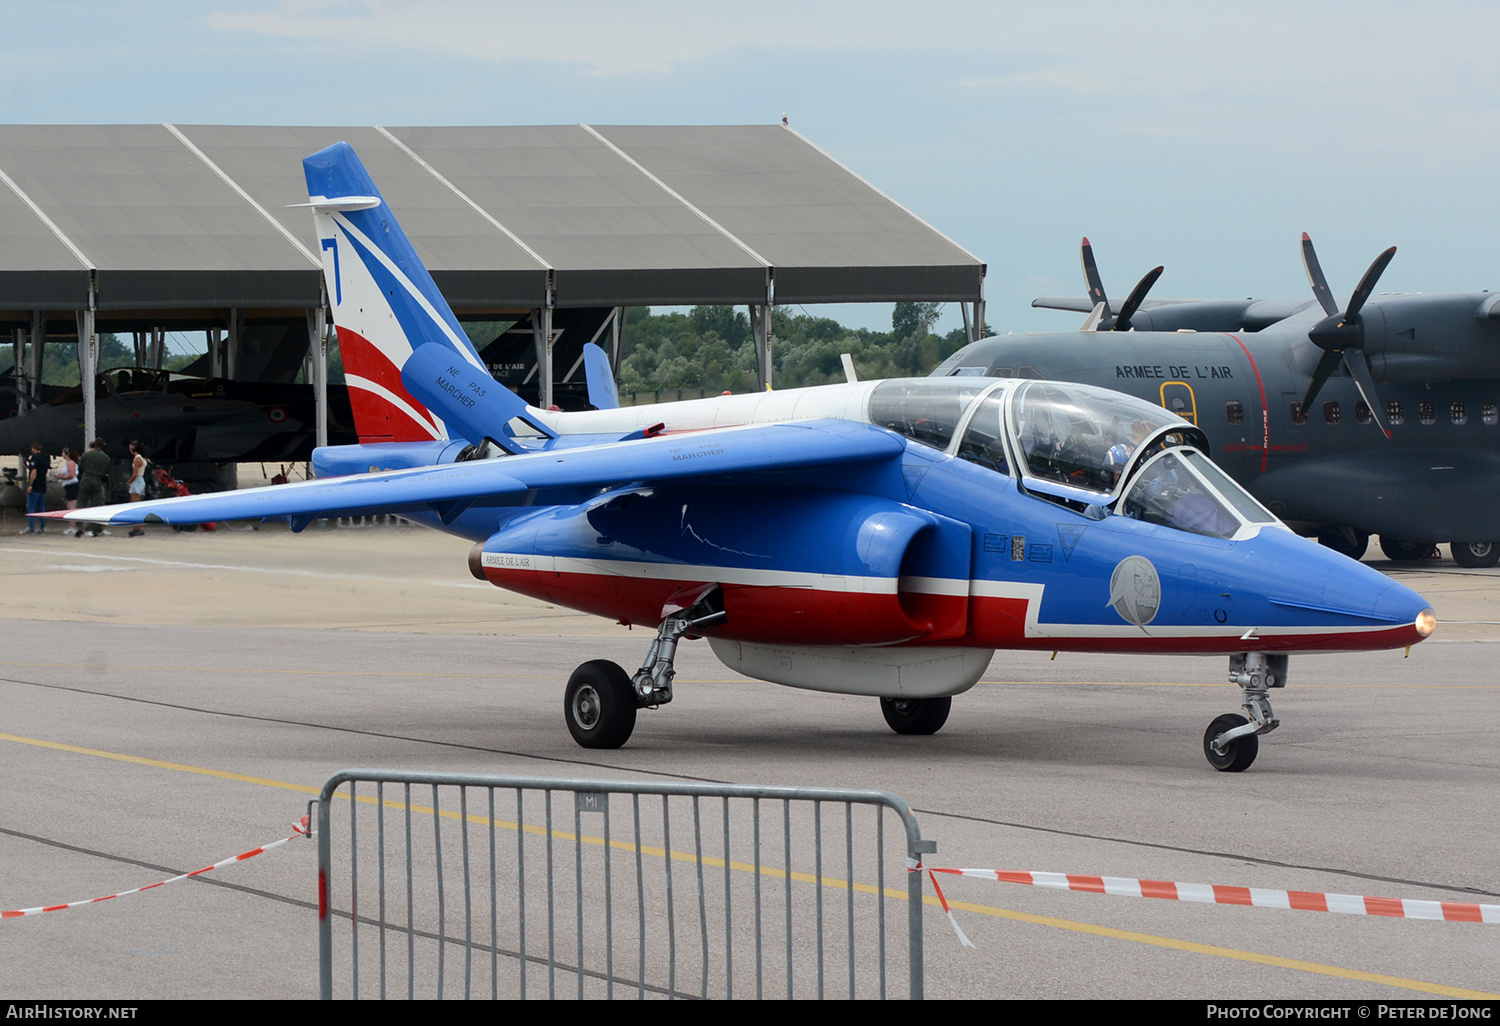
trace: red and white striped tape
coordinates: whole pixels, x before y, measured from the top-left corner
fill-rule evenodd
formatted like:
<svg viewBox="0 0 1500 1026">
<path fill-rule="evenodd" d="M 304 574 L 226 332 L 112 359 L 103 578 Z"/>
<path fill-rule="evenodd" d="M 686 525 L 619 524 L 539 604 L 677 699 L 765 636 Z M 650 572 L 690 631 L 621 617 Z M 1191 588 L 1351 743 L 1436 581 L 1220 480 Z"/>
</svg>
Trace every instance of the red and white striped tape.
<svg viewBox="0 0 1500 1026">
<path fill-rule="evenodd" d="M 183 874 L 134 889 L 104 896 L 63 904 L 16 910 L 0 911 L 0 919 L 21 917 L 49 912 L 54 912 L 97 903 L 141 892 L 193 877 L 197 877 L 216 869 L 244 861 L 285 844 L 301 836 L 310 836 L 308 817 L 304 815 L 298 823 L 294 824 L 294 833 L 288 837 L 256 848 L 195 871 Z"/>
<path fill-rule="evenodd" d="M 1055 889 L 1216 904 L 1235 905 L 1454 922 L 1500 923 L 1500 905 L 1493 904 L 1370 897 L 1332 893 L 1293 891 L 1042 872 L 971 869 L 933 868 L 932 873 L 943 873 Z"/>
</svg>

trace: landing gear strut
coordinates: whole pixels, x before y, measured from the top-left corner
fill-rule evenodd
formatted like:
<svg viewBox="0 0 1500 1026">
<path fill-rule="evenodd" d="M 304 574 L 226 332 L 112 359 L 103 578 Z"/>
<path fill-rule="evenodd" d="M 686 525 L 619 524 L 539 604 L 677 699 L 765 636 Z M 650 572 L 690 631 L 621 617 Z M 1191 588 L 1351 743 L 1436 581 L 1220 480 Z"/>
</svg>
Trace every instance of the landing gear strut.
<svg viewBox="0 0 1500 1026">
<path fill-rule="evenodd" d="M 1230 655 L 1229 681 L 1242 687 L 1244 716 L 1226 713 L 1212 721 L 1204 736 L 1204 754 L 1215 769 L 1225 772 L 1242 772 L 1253 763 L 1258 753 L 1258 735 L 1268 733 L 1280 725 L 1269 703 L 1268 690 L 1285 686 L 1289 656 L 1252 652 Z"/>
<path fill-rule="evenodd" d="M 638 708 L 655 708 L 671 701 L 675 654 L 680 640 L 696 631 L 725 621 L 721 589 L 715 584 L 670 599 L 664 610 L 664 617 L 642 667 L 629 677 L 619 665 L 607 660 L 594 660 L 580 665 L 569 680 L 565 693 L 564 707 L 566 724 L 575 741 L 584 748 L 609 749 L 621 747 L 632 735 Z"/>
</svg>

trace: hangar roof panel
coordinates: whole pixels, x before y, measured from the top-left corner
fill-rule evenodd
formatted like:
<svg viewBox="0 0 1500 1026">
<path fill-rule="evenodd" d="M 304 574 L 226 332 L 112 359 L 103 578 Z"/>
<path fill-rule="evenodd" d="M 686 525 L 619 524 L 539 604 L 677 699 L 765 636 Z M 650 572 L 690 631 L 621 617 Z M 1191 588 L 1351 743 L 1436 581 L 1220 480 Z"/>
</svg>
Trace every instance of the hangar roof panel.
<svg viewBox="0 0 1500 1026">
<path fill-rule="evenodd" d="M 400 128 L 390 130 L 454 185 L 523 240 L 555 268 L 559 303 L 613 291 L 608 283 L 629 277 L 649 289 L 642 275 L 650 275 L 669 291 L 651 300 L 669 302 L 677 295 L 699 295 L 741 283 L 730 301 L 749 302 L 765 296 L 765 265 L 580 125 L 464 128 Z"/>
<path fill-rule="evenodd" d="M 595 126 L 596 130 L 699 209 L 776 265 L 777 300 L 808 302 L 907 299 L 973 299 L 979 294 L 983 263 L 794 132 L 782 126 Z M 892 292 L 909 273 L 914 275 L 907 295 Z"/>
<path fill-rule="evenodd" d="M 779 126 L 699 127 L 560 126 L 415 128 L 270 126 L 33 126 L 0 126 L 0 167 L 95 270 L 101 309 L 308 307 L 318 299 L 317 242 L 306 203 L 301 158 L 337 140 L 348 141 L 358 152 L 452 304 L 461 308 L 543 305 L 551 282 L 558 306 L 764 302 L 772 264 L 777 302 L 813 302 L 973 299 L 980 295 L 983 265 L 795 133 Z M 0 305 L 8 309 L 79 305 L 88 270 L 14 191 L 0 188 Z"/>
</svg>

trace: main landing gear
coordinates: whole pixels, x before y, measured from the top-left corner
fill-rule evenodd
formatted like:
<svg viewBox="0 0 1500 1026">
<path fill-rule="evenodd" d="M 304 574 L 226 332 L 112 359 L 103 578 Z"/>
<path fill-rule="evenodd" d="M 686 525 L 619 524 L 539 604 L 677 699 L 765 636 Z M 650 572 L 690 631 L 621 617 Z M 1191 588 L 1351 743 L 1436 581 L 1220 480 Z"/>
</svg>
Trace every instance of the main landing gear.
<svg viewBox="0 0 1500 1026">
<path fill-rule="evenodd" d="M 642 666 L 632 678 L 615 662 L 595 659 L 579 666 L 569 679 L 564 696 L 565 722 L 575 741 L 584 748 L 609 749 L 621 747 L 632 735 L 638 708 L 654 708 L 672 701 L 672 681 L 675 675 L 674 661 L 678 642 L 698 630 L 720 624 L 726 619 L 720 587 L 712 585 L 669 599 L 661 626 Z"/>
<path fill-rule="evenodd" d="M 916 698 L 882 698 L 880 700 L 882 712 L 887 723 L 897 734 L 912 735 L 929 735 L 937 732 L 945 723 L 951 711 L 952 699 L 948 697 L 920 699 Z"/>
<path fill-rule="evenodd" d="M 1253 763 L 1258 753 L 1258 735 L 1267 733 L 1279 726 L 1269 702 L 1268 689 L 1284 687 L 1286 679 L 1289 656 L 1252 652 L 1230 655 L 1229 682 L 1239 684 L 1243 692 L 1243 710 L 1247 715 L 1223 714 L 1211 722 L 1204 736 L 1204 752 L 1209 762 L 1215 769 L 1225 772 L 1242 772 Z"/>
</svg>

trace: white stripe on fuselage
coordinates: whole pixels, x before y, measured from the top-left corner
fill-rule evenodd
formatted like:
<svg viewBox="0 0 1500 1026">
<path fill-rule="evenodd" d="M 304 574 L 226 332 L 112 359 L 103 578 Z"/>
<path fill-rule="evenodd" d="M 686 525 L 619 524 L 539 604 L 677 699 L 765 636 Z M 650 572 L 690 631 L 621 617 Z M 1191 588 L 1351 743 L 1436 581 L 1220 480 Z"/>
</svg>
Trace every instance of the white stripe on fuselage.
<svg viewBox="0 0 1500 1026">
<path fill-rule="evenodd" d="M 1139 638 L 1214 638 L 1243 636 L 1247 625 L 1163 625 L 1039 623 L 1039 613 L 1045 585 L 1024 582 L 914 577 L 897 578 L 827 574 L 672 563 L 580 558 L 524 553 L 482 553 L 482 566 L 495 569 L 612 576 L 638 579 L 729 584 L 738 586 L 773 587 L 847 593 L 893 595 L 901 591 L 918 594 L 1022 600 L 1026 603 L 1024 638 L 1060 641 L 1082 639 Z M 1294 638 L 1311 635 L 1377 633 L 1398 625 L 1385 624 L 1376 626 L 1255 627 L 1256 635 L 1263 638 Z"/>
</svg>

